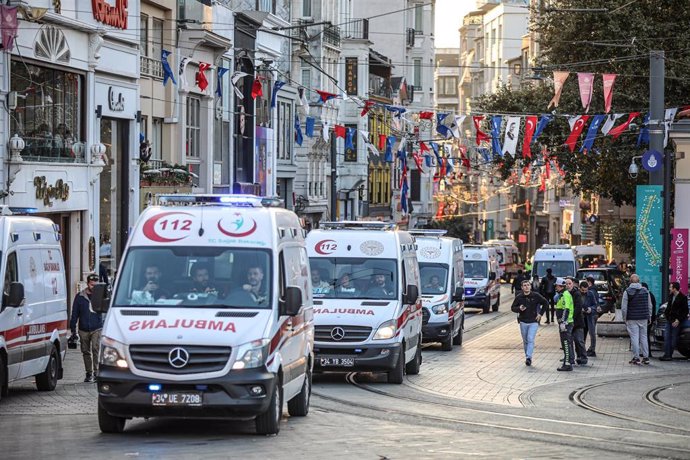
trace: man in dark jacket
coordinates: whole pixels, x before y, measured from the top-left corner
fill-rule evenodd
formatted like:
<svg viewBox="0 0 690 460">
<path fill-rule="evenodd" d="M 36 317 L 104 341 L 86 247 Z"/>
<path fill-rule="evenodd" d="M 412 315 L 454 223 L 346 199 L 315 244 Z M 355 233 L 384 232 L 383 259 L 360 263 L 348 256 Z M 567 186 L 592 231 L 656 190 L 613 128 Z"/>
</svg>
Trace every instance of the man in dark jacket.
<svg viewBox="0 0 690 460">
<path fill-rule="evenodd" d="M 555 303 L 554 298 L 556 291 L 555 287 L 556 285 L 556 277 L 552 273 L 552 269 L 548 268 L 546 271 L 546 275 L 541 279 L 540 286 L 540 292 L 542 296 L 546 298 L 549 303 L 549 307 L 546 312 L 546 325 L 554 321 L 555 311 Z"/>
<path fill-rule="evenodd" d="M 511 293 L 513 293 L 517 294 L 521 288 L 522 282 L 524 280 L 529 278 L 524 275 L 522 270 L 520 269 L 519 269 L 516 276 L 513 280 L 511 287 Z"/>
<path fill-rule="evenodd" d="M 594 284 L 594 279 L 592 276 L 588 276 L 585 281 L 580 283 L 580 289 L 583 299 L 583 311 L 585 319 L 585 327 L 584 331 L 585 339 L 585 344 L 588 335 L 590 338 L 590 345 L 586 353 L 588 357 L 596 357 L 596 325 L 601 308 L 598 303 L 598 293 Z M 584 289 L 583 283 L 586 283 L 587 287 Z"/>
<path fill-rule="evenodd" d="M 537 293 L 531 291 L 532 284 L 529 279 L 523 279 L 521 286 L 522 292 L 516 295 L 511 307 L 512 312 L 518 313 L 518 320 L 523 341 L 523 346 L 526 358 L 525 363 L 527 366 L 531 366 L 535 338 L 541 317 L 545 310 L 549 308 L 549 303 L 544 297 Z"/>
<path fill-rule="evenodd" d="M 78 322 L 79 336 L 85 369 L 86 374 L 84 382 L 93 382 L 98 368 L 101 332 L 103 325 L 102 315 L 93 311 L 90 298 L 94 287 L 98 282 L 99 278 L 97 274 L 90 274 L 87 278 L 87 287 L 82 291 L 78 293 L 74 300 L 71 314 L 70 327 L 73 338 L 76 334 Z"/>
<path fill-rule="evenodd" d="M 649 291 L 640 284 L 640 280 L 638 274 L 631 274 L 630 279 L 630 284 L 623 294 L 621 306 L 622 317 L 625 322 L 630 338 L 633 356 L 629 363 L 634 365 L 649 364 L 649 352 L 647 340 L 647 329 L 651 319 L 652 305 Z"/>
<path fill-rule="evenodd" d="M 670 361 L 677 344 L 681 327 L 681 323 L 687 319 L 688 315 L 688 302 L 687 298 L 680 290 L 680 282 L 672 282 L 669 289 L 670 293 L 670 297 L 665 311 L 666 323 L 666 327 L 664 337 L 664 355 L 659 359 L 663 361 Z"/>
<path fill-rule="evenodd" d="M 573 278 L 566 278 L 566 287 L 571 294 L 573 301 L 574 312 L 573 313 L 573 339 L 576 356 L 576 362 L 580 365 L 586 365 L 588 361 L 584 341 L 584 332 L 585 322 L 583 312 L 583 302 L 581 293 L 577 281 Z"/>
</svg>

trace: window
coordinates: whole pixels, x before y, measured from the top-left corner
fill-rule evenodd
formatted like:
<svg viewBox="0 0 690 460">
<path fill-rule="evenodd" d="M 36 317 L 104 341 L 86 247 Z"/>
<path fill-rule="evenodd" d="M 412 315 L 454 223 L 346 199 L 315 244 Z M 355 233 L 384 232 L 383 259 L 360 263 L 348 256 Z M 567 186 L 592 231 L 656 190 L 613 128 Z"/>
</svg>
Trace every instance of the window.
<svg viewBox="0 0 690 460">
<path fill-rule="evenodd" d="M 416 4 L 414 10 L 414 25 L 415 32 L 418 36 L 423 33 L 423 6 L 420 4 Z"/>
<path fill-rule="evenodd" d="M 413 59 L 413 68 L 414 76 L 413 74 L 414 84 L 414 90 L 422 90 L 422 59 Z"/>
<path fill-rule="evenodd" d="M 26 144 L 22 154 L 25 160 L 40 160 L 59 161 L 63 159 L 67 161 L 84 161 L 85 147 L 81 132 L 83 107 L 83 76 L 55 69 L 12 60 L 11 65 L 11 90 L 17 93 L 17 107 L 10 115 L 10 130 L 23 138 Z"/>
<path fill-rule="evenodd" d="M 278 160 L 283 160 L 290 161 L 292 157 L 292 138 L 294 130 L 294 120 L 292 104 L 288 101 L 279 100 L 277 105 L 278 111 L 277 148 L 277 156 Z"/>
<path fill-rule="evenodd" d="M 186 153 L 187 157 L 200 158 L 200 122 L 201 102 L 200 98 L 190 96 L 187 99 L 186 115 L 187 119 L 186 136 Z"/>
<path fill-rule="evenodd" d="M 149 39 L 149 35 L 148 16 L 144 14 L 141 14 L 140 19 L 140 52 L 142 56 L 149 56 L 148 43 Z"/>
<path fill-rule="evenodd" d="M 302 7 L 302 16 L 305 17 L 311 17 L 312 15 L 312 0 L 303 0 Z"/>
<path fill-rule="evenodd" d="M 139 124 L 139 131 L 143 136 L 144 141 L 150 141 L 148 127 L 148 116 L 142 114 L 141 119 L 141 120 Z"/>
<path fill-rule="evenodd" d="M 457 77 L 441 77 L 439 80 L 439 85 L 438 89 L 441 96 L 457 96 L 457 91 L 458 81 Z"/>
<path fill-rule="evenodd" d="M 152 118 L 152 128 L 151 133 L 152 135 L 150 139 L 151 142 L 152 152 L 151 158 L 155 160 L 162 160 L 162 153 L 163 131 L 163 118 Z"/>
<path fill-rule="evenodd" d="M 395 259 L 368 258 L 313 257 L 309 259 L 312 278 L 312 290 L 315 298 L 351 298 L 374 299 L 394 299 L 398 292 L 397 273 L 397 264 Z M 318 279 L 318 284 L 313 281 Z"/>
<path fill-rule="evenodd" d="M 303 68 L 302 70 L 301 68 L 301 82 L 302 86 L 306 88 L 310 88 L 311 86 L 311 69 L 307 69 Z"/>
<path fill-rule="evenodd" d="M 156 59 L 160 59 L 164 41 L 163 40 L 164 22 L 162 19 L 154 18 L 152 20 L 151 41 L 152 55 L 151 53 L 152 58 Z"/>
<path fill-rule="evenodd" d="M 275 14 L 276 10 L 276 0 L 256 0 L 256 9 L 259 11 Z"/>
<path fill-rule="evenodd" d="M 8 255 L 4 282 L 3 295 L 3 299 L 2 303 L 3 307 L 8 306 L 7 302 L 10 291 L 10 286 L 12 282 L 18 282 L 18 269 L 16 252 L 13 252 Z"/>
</svg>

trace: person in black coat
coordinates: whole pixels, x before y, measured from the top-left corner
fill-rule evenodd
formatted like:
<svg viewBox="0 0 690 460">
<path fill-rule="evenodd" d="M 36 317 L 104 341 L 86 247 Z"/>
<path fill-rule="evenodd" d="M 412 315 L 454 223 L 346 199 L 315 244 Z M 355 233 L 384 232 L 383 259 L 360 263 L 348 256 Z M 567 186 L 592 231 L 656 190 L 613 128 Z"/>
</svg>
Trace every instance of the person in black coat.
<svg viewBox="0 0 690 460">
<path fill-rule="evenodd" d="M 528 279 L 523 279 L 521 286 L 522 291 L 516 295 L 511 307 L 512 312 L 518 313 L 518 322 L 520 327 L 526 359 L 525 364 L 531 367 L 535 338 L 541 317 L 548 308 L 549 304 L 547 300 L 537 292 L 532 292 L 532 282 Z"/>
<path fill-rule="evenodd" d="M 570 293 L 573 299 L 574 312 L 573 313 L 573 338 L 577 364 L 582 365 L 587 365 L 588 359 L 586 352 L 584 336 L 585 324 L 585 319 L 583 313 L 583 302 L 581 293 L 576 279 L 572 278 L 566 278 L 566 287 Z"/>
<path fill-rule="evenodd" d="M 664 355 L 659 359 L 663 361 L 668 361 L 672 359 L 672 356 L 677 344 L 682 322 L 688 318 L 688 299 L 680 290 L 680 283 L 676 282 L 672 282 L 669 288 L 670 296 L 665 313 L 666 321 L 666 327 L 664 337 Z"/>
<path fill-rule="evenodd" d="M 93 382 L 98 369 L 100 345 L 101 332 L 103 325 L 103 319 L 101 314 L 94 311 L 91 305 L 91 297 L 94 286 L 98 283 L 99 279 L 98 275 L 94 274 L 90 274 L 87 278 L 87 287 L 76 295 L 73 303 L 70 322 L 70 328 L 72 335 L 71 340 L 75 338 L 78 325 L 78 331 L 86 374 L 84 382 Z"/>
</svg>

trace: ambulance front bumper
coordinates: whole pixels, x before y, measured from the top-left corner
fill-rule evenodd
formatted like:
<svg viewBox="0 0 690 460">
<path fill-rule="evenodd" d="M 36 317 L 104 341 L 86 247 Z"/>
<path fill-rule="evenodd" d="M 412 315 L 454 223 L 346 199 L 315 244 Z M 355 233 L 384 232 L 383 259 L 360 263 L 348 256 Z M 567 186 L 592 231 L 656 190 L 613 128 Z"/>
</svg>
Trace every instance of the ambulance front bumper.
<svg viewBox="0 0 690 460">
<path fill-rule="evenodd" d="M 203 418 L 252 418 L 267 411 L 276 381 L 276 376 L 265 368 L 234 370 L 222 377 L 211 379 L 202 379 L 182 382 L 170 380 L 150 379 L 135 375 L 127 369 L 120 369 L 102 366 L 97 377 L 97 386 L 100 404 L 110 415 L 129 418 L 134 417 L 180 417 Z"/>
<path fill-rule="evenodd" d="M 359 346 L 347 345 L 335 345 L 331 343 L 315 343 L 314 347 L 315 360 L 314 367 L 316 371 L 364 372 L 389 371 L 395 368 L 402 350 L 401 343 L 377 344 L 366 343 Z"/>
</svg>

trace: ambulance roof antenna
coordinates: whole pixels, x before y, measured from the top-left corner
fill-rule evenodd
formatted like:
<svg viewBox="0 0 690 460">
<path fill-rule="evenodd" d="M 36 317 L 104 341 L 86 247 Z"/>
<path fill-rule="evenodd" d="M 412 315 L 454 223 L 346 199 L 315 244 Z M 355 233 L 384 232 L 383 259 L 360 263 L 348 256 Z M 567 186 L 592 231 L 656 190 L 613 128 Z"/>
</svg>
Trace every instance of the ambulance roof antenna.
<svg viewBox="0 0 690 460">
<path fill-rule="evenodd" d="M 203 227 L 203 212 L 204 206 L 201 206 L 200 209 L 200 226 L 198 232 L 199 237 L 203 236 L 203 235 L 205 231 Z"/>
</svg>

